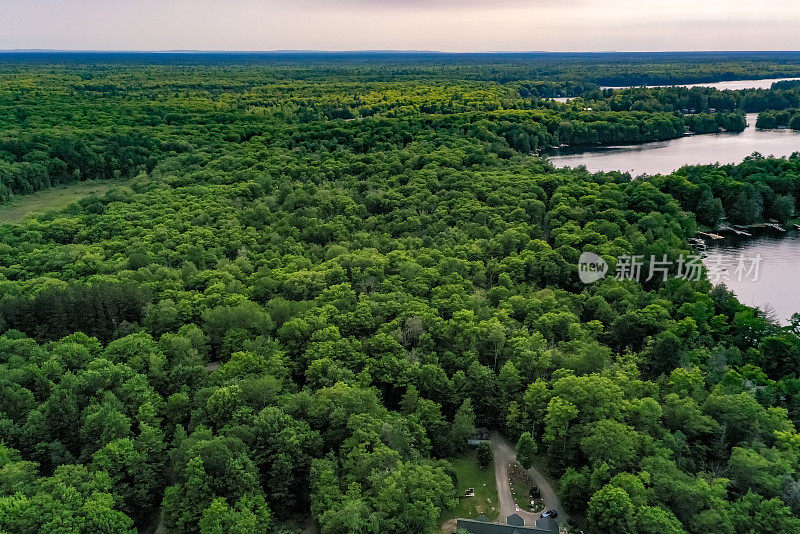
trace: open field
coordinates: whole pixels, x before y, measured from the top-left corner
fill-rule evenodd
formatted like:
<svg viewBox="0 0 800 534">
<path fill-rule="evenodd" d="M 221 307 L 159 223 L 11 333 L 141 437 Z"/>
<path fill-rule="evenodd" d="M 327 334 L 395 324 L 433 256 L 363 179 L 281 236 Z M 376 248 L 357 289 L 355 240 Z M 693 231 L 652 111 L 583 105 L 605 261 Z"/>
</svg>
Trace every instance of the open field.
<svg viewBox="0 0 800 534">
<path fill-rule="evenodd" d="M 27 195 L 16 196 L 10 202 L 0 205 L 0 224 L 12 224 L 20 222 L 27 216 L 41 214 L 50 211 L 64 209 L 72 203 L 92 194 L 101 195 L 116 186 L 122 185 L 120 181 L 107 180 L 90 181 L 58 186 Z"/>
<path fill-rule="evenodd" d="M 458 477 L 456 488 L 459 499 L 459 505 L 442 517 L 442 522 L 456 518 L 473 518 L 479 515 L 484 515 L 493 520 L 497 518 L 499 511 L 497 507 L 498 501 L 494 467 L 493 463 L 484 469 L 478 465 L 476 452 L 473 450 L 468 454 L 451 462 L 457 473 Z M 465 493 L 468 488 L 475 488 L 475 497 L 465 497 Z"/>
</svg>

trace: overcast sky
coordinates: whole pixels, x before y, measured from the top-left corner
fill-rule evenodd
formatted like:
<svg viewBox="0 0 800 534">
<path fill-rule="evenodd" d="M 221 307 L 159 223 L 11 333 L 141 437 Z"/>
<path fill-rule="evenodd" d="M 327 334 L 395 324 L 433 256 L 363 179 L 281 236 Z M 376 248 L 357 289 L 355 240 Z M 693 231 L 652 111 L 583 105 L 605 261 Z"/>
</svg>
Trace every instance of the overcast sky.
<svg viewBox="0 0 800 534">
<path fill-rule="evenodd" d="M 800 0 L 290 0 L 0 0 L 0 49 L 33 48 L 112 50 L 277 50 L 286 49 L 353 50 L 378 49 L 461 51 L 646 51 L 669 50 L 800 50 Z"/>
</svg>

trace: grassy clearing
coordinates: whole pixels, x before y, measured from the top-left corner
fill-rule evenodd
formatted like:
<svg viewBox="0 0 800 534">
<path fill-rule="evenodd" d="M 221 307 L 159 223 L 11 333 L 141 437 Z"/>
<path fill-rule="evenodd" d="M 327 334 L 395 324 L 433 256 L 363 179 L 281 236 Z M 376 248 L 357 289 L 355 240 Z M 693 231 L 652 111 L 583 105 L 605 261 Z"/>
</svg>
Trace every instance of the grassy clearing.
<svg viewBox="0 0 800 534">
<path fill-rule="evenodd" d="M 479 515 L 484 515 L 493 520 L 499 515 L 497 490 L 493 463 L 484 469 L 480 468 L 477 462 L 476 451 L 472 451 L 460 459 L 450 460 L 457 473 L 458 479 L 456 489 L 459 496 L 459 503 L 456 508 L 447 512 L 442 518 L 442 523 L 455 518 L 473 518 Z M 475 488 L 475 497 L 464 497 L 467 488 Z"/>
<path fill-rule="evenodd" d="M 124 182 L 109 180 L 97 180 L 58 186 L 31 194 L 14 197 L 10 202 L 0 205 L 0 224 L 13 224 L 21 222 L 28 216 L 42 214 L 50 211 L 64 209 L 72 203 L 92 194 L 101 195 L 114 187 L 121 186 Z"/>
<path fill-rule="evenodd" d="M 521 509 L 536 513 L 541 512 L 544 508 L 544 501 L 540 498 L 533 498 L 531 494 L 531 490 L 534 486 L 533 481 L 521 465 L 515 462 L 510 469 L 509 473 L 512 495 L 517 505 Z"/>
</svg>

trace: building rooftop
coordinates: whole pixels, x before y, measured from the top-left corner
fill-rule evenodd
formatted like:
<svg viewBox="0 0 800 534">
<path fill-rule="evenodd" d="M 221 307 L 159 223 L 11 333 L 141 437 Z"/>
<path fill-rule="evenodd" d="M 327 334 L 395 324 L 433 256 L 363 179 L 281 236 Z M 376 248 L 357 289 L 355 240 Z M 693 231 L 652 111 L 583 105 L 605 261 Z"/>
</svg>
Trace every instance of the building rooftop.
<svg viewBox="0 0 800 534">
<path fill-rule="evenodd" d="M 468 438 L 468 442 L 472 442 L 469 444 L 475 444 L 481 441 L 488 441 L 490 438 L 490 432 L 487 428 L 483 427 L 475 428 L 475 432 Z"/>
<path fill-rule="evenodd" d="M 465 530 L 471 534 L 530 534 L 534 533 L 545 534 L 558 534 L 559 530 L 556 522 L 550 518 L 542 518 L 536 521 L 534 526 L 526 526 L 522 517 L 517 514 L 513 514 L 506 519 L 506 524 L 489 522 L 485 516 L 480 516 L 474 519 L 467 519 L 459 518 L 457 521 L 457 528 Z"/>
<path fill-rule="evenodd" d="M 525 524 L 524 519 L 519 515 L 515 513 L 507 517 L 506 522 L 509 525 L 520 526 L 524 526 Z"/>
</svg>

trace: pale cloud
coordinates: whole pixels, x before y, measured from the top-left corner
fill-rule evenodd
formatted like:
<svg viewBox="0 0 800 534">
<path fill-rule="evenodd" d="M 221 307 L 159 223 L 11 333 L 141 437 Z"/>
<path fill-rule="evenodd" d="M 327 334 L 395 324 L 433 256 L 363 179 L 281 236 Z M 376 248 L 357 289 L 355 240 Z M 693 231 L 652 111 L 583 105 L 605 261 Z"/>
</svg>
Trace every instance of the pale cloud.
<svg viewBox="0 0 800 534">
<path fill-rule="evenodd" d="M 382 49 L 465 51 L 511 50 L 581 51 L 586 50 L 800 50 L 800 2 L 785 0 L 754 2 L 747 0 L 492 0 L 225 0 L 0 0 L 0 48 L 31 48 L 149 50 L 181 49 L 236 50 L 315 49 L 325 50 Z"/>
</svg>

